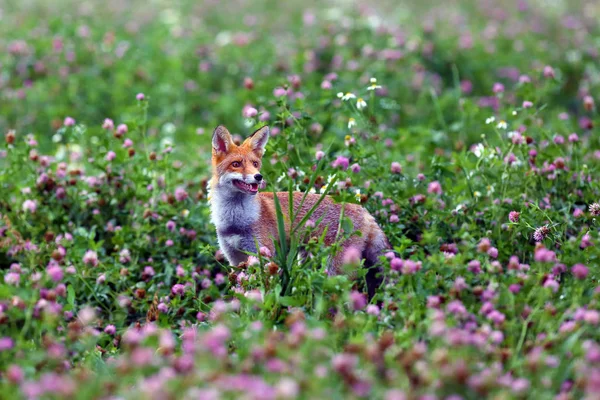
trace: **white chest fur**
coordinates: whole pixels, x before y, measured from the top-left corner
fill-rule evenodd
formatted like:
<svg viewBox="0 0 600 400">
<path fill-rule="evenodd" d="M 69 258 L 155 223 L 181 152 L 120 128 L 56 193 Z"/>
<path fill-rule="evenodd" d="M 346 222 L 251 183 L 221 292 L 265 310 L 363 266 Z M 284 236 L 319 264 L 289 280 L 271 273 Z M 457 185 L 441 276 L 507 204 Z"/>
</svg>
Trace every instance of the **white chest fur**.
<svg viewBox="0 0 600 400">
<path fill-rule="evenodd" d="M 216 228 L 220 248 L 228 260 L 231 265 L 237 265 L 241 262 L 246 261 L 248 256 L 245 252 L 251 252 L 255 253 L 257 251 L 254 227 L 258 220 L 260 209 L 260 204 L 255 196 L 247 195 L 240 193 L 236 193 L 227 195 L 217 189 L 212 193 L 211 204 L 211 219 Z"/>
<path fill-rule="evenodd" d="M 224 193 L 217 188 L 213 191 L 211 201 L 211 220 L 217 229 L 224 229 L 233 226 L 250 226 L 258 221 L 260 209 L 260 205 L 257 198 L 254 196 L 241 193 Z"/>
</svg>

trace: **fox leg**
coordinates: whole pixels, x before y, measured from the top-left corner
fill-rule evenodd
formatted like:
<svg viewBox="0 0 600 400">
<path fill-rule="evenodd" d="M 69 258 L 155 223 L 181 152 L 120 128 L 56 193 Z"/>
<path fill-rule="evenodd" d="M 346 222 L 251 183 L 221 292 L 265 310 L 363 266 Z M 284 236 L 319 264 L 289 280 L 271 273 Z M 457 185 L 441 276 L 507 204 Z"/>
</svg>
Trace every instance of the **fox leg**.
<svg viewBox="0 0 600 400">
<path fill-rule="evenodd" d="M 330 265 L 328 265 L 328 274 L 333 275 L 343 273 L 344 254 L 348 248 L 353 247 L 360 251 L 362 259 L 364 259 L 364 263 L 363 268 L 368 269 L 365 278 L 368 296 L 369 300 L 373 298 L 378 288 L 380 287 L 384 280 L 383 274 L 384 270 L 381 264 L 379 257 L 384 255 L 387 250 L 392 249 L 385 235 L 378 226 L 372 229 L 366 236 L 366 240 L 361 243 L 357 241 L 350 240 L 344 244 L 342 250 L 331 259 Z M 350 272 L 349 275 L 351 279 L 355 278 L 356 272 Z"/>
<path fill-rule="evenodd" d="M 365 260 L 365 266 L 368 270 L 366 277 L 367 292 L 370 300 L 375 294 L 376 290 L 380 287 L 384 280 L 384 271 L 379 258 L 385 254 L 385 252 L 391 250 L 391 246 L 385 235 L 378 226 L 372 232 L 368 239 L 366 248 L 363 253 Z"/>
<path fill-rule="evenodd" d="M 256 241 L 251 229 L 248 229 L 236 227 L 219 231 L 217 232 L 219 244 L 221 249 L 232 266 L 236 266 L 243 262 L 247 261 L 249 256 L 247 253 L 257 253 Z"/>
</svg>

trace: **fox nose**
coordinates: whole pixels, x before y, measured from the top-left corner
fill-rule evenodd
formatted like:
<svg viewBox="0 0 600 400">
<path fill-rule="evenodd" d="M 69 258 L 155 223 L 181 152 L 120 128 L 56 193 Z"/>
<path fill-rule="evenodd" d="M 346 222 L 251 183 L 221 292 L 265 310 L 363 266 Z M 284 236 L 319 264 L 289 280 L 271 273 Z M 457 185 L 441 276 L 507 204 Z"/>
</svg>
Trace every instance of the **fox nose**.
<svg viewBox="0 0 600 400">
<path fill-rule="evenodd" d="M 262 181 L 263 178 L 261 174 L 257 174 L 255 175 L 254 176 L 255 180 L 259 182 Z"/>
</svg>

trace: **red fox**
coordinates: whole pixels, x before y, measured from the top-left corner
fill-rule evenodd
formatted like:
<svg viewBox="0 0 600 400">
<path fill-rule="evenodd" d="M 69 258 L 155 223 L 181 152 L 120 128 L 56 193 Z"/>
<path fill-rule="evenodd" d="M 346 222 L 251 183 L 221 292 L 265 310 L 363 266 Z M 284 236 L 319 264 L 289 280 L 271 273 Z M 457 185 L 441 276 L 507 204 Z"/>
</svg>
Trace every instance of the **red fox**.
<svg viewBox="0 0 600 400">
<path fill-rule="evenodd" d="M 210 184 L 210 195 L 211 219 L 216 228 L 220 248 L 231 265 L 236 265 L 248 259 L 248 252 L 257 253 L 256 243 L 275 254 L 274 238 L 279 238 L 274 196 L 277 196 L 284 216 L 289 216 L 289 192 L 259 193 L 258 188 L 263 183 L 263 177 L 260 173 L 262 159 L 269 136 L 269 127 L 265 126 L 257 130 L 239 146 L 234 143 L 228 129 L 219 125 L 214 131 L 212 139 L 212 160 L 213 174 Z M 385 235 L 374 219 L 367 210 L 356 204 L 337 204 L 327 195 L 310 217 L 312 221 L 320 221 L 314 229 L 316 235 L 320 236 L 327 227 L 324 243 L 329 247 L 336 239 L 342 207 L 345 215 L 352 221 L 354 229 L 361 232 L 361 236 L 354 235 L 342 242 L 342 250 L 330 259 L 326 269 L 329 274 L 341 273 L 346 251 L 353 247 L 352 251 L 361 255 L 369 269 L 366 275 L 367 288 L 370 299 L 382 281 L 379 258 L 387 250 L 391 248 Z M 293 192 L 293 202 L 295 219 L 293 225 L 286 217 L 285 222 L 286 236 L 289 240 L 290 233 L 318 201 L 321 196 L 317 194 L 308 194 L 301 208 L 298 208 L 305 193 Z"/>
</svg>

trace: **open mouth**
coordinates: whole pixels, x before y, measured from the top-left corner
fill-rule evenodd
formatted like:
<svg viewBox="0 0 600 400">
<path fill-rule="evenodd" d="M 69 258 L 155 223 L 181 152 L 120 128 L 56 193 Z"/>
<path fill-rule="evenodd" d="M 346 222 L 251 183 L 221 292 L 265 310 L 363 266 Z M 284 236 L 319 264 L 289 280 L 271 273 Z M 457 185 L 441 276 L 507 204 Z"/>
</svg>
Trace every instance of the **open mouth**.
<svg viewBox="0 0 600 400">
<path fill-rule="evenodd" d="M 258 185 L 257 183 L 249 184 L 244 182 L 240 180 L 234 180 L 233 183 L 237 188 L 244 192 L 252 194 L 256 194 L 258 191 Z"/>
</svg>

